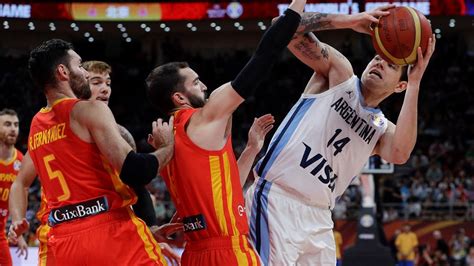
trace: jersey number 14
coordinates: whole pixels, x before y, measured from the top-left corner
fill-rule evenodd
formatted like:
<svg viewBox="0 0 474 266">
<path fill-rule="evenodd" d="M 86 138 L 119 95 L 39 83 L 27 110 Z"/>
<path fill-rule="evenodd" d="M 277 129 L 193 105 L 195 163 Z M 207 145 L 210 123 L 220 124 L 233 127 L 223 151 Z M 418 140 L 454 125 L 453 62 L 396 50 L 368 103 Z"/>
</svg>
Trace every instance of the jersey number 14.
<svg viewBox="0 0 474 266">
<path fill-rule="evenodd" d="M 343 147 L 348 143 L 350 142 L 350 138 L 347 137 L 336 140 L 337 136 L 342 132 L 342 129 L 336 129 L 335 133 L 328 142 L 327 145 L 328 148 L 331 144 L 334 146 L 335 150 L 333 155 L 335 156 L 342 151 Z"/>
</svg>

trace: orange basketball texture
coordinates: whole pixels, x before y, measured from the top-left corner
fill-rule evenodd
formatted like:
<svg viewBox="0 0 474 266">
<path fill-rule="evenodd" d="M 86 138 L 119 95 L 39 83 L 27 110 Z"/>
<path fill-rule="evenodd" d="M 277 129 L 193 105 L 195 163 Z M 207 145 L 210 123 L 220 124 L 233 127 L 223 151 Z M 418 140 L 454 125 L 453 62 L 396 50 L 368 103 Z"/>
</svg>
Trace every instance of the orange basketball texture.
<svg viewBox="0 0 474 266">
<path fill-rule="evenodd" d="M 427 48 L 429 40 L 432 34 L 431 24 L 422 13 L 410 7 L 397 7 L 389 10 L 390 14 L 379 19 L 379 23 L 375 27 L 372 34 L 372 39 L 374 47 L 378 54 L 386 61 L 394 64 L 401 65 L 412 64 L 416 62 L 417 54 L 417 47 L 421 47 L 424 55 Z"/>
</svg>

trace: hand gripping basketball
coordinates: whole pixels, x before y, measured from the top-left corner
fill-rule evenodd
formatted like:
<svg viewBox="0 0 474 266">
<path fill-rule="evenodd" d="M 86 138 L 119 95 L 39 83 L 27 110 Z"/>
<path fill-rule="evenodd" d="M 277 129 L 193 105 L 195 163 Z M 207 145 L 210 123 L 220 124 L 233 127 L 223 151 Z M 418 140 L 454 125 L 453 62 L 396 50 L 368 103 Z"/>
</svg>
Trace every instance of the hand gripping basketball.
<svg viewBox="0 0 474 266">
<path fill-rule="evenodd" d="M 373 45 L 378 54 L 386 61 L 393 64 L 402 65 L 412 64 L 416 62 L 418 53 L 417 50 L 420 46 L 423 54 L 427 51 L 429 39 L 432 34 L 431 25 L 424 15 L 417 10 L 410 7 L 403 6 L 390 9 L 389 12 L 390 14 L 381 18 L 374 28 L 372 36 Z"/>
</svg>

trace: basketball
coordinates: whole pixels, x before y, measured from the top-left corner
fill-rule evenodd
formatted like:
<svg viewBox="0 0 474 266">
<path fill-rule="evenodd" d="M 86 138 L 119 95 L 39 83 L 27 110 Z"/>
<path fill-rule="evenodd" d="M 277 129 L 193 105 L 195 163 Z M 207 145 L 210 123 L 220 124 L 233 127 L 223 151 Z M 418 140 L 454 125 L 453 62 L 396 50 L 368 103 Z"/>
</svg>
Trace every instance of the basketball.
<svg viewBox="0 0 474 266">
<path fill-rule="evenodd" d="M 388 62 L 399 65 L 412 64 L 416 62 L 417 56 L 417 48 L 421 47 L 424 55 L 427 48 L 429 40 L 432 34 L 431 24 L 425 16 L 417 10 L 413 8 L 404 6 L 390 9 L 390 14 L 379 19 L 379 23 L 374 28 L 372 35 L 372 39 L 375 50 L 382 58 Z"/>
</svg>

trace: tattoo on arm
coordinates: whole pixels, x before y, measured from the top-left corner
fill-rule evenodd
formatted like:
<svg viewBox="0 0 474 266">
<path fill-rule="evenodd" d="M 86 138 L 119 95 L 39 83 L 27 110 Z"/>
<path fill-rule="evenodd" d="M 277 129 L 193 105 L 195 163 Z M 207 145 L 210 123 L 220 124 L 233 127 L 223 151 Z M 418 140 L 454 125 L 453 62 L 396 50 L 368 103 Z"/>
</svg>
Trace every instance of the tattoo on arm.
<svg viewBox="0 0 474 266">
<path fill-rule="evenodd" d="M 307 58 L 311 60 L 320 60 L 322 56 L 318 53 L 317 48 L 319 46 L 317 41 L 316 43 L 312 40 L 306 36 L 303 37 L 303 38 L 294 44 L 294 48 L 301 52 L 302 55 Z"/>
<path fill-rule="evenodd" d="M 129 131 L 124 127 L 120 125 L 118 125 L 119 130 L 120 134 L 125 141 L 130 145 L 135 152 L 136 152 L 137 148 L 136 149 L 136 144 L 133 137 Z"/>
<path fill-rule="evenodd" d="M 326 30 L 334 28 L 334 25 L 332 25 L 332 21 L 327 19 L 328 15 L 329 14 L 323 13 L 304 13 L 304 14 L 299 25 L 303 27 L 303 29 L 298 31 L 301 33 L 306 33 L 316 31 Z"/>
<path fill-rule="evenodd" d="M 329 54 L 327 45 L 324 45 L 324 47 L 322 47 L 321 52 L 322 56 L 326 59 L 330 58 L 329 57 Z"/>
</svg>

